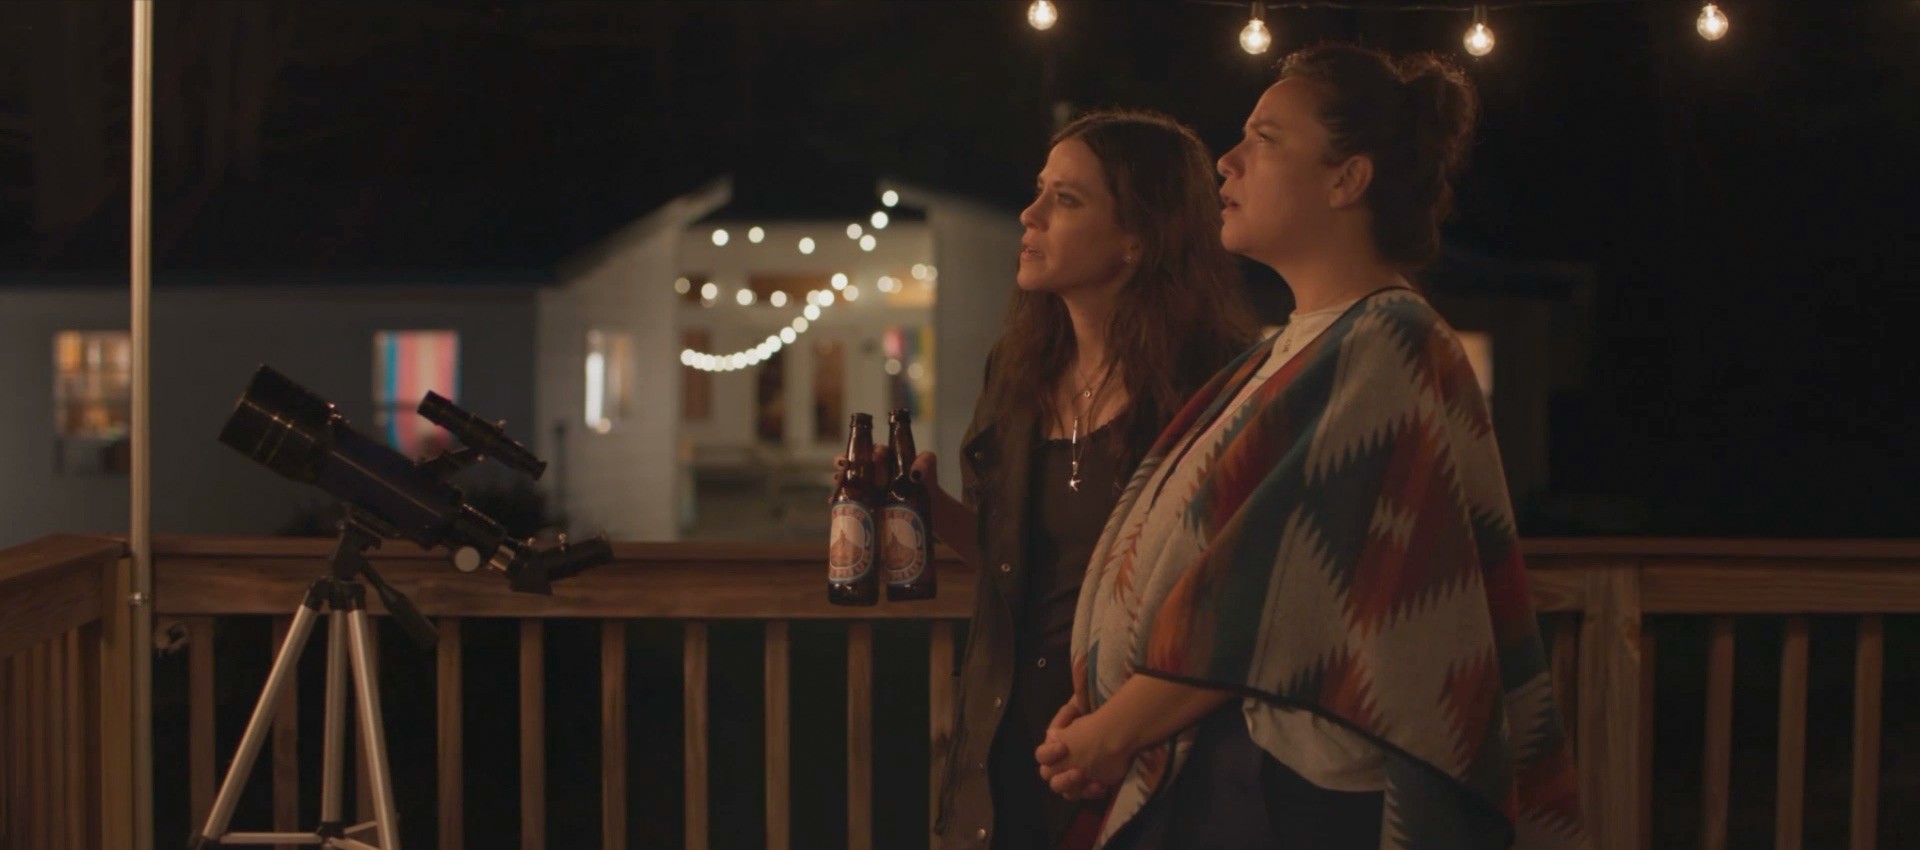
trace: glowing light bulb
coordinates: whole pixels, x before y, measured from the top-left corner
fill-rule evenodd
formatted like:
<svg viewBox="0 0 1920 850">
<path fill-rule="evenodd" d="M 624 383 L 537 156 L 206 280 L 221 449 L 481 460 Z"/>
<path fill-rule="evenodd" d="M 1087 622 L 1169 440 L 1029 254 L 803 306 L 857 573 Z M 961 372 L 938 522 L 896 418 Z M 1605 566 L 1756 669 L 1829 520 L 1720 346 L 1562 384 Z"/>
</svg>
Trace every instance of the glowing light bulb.
<svg viewBox="0 0 1920 850">
<path fill-rule="evenodd" d="M 862 227 L 858 222 L 847 225 L 846 234 L 849 239 L 860 239 L 864 231 Z"/>
<path fill-rule="evenodd" d="M 832 287 L 837 290 L 844 290 L 849 284 L 849 278 L 843 273 L 837 273 L 832 276 L 831 283 Z"/>
<path fill-rule="evenodd" d="M 799 240 L 798 247 L 799 251 L 804 255 L 811 255 L 815 249 L 815 243 L 813 239 L 809 237 L 804 237 Z"/>
<path fill-rule="evenodd" d="M 754 226 L 748 230 L 748 238 L 751 243 L 758 244 L 764 241 L 765 233 L 762 227 Z"/>
<path fill-rule="evenodd" d="M 870 252 L 874 250 L 877 245 L 877 240 L 873 235 L 870 234 L 860 237 L 860 248 L 865 252 Z"/>
<path fill-rule="evenodd" d="M 685 366 L 691 367 L 695 361 L 695 352 L 690 349 L 684 349 L 680 356 L 680 362 Z"/>
<path fill-rule="evenodd" d="M 719 291 L 718 287 L 715 283 L 709 282 L 702 285 L 701 290 L 701 297 L 706 300 L 712 300 L 718 297 Z"/>
<path fill-rule="evenodd" d="M 1049 29 L 1058 22 L 1058 11 L 1054 3 L 1044 0 L 1035 0 L 1030 5 L 1027 12 L 1028 23 L 1035 29 L 1042 31 Z"/>
<path fill-rule="evenodd" d="M 815 304 L 808 304 L 803 311 L 804 318 L 811 320 L 818 320 L 821 314 L 820 308 Z"/>
<path fill-rule="evenodd" d="M 724 229 L 717 229 L 713 231 L 711 238 L 712 242 L 715 246 L 725 246 L 729 240 L 729 233 Z"/>
<path fill-rule="evenodd" d="M 835 301 L 835 296 L 833 292 L 829 291 L 821 291 L 820 305 L 822 308 L 832 306 Z"/>
<path fill-rule="evenodd" d="M 783 291 L 775 291 L 769 297 L 771 305 L 777 308 L 785 306 L 789 296 Z"/>
<path fill-rule="evenodd" d="M 870 218 L 870 223 L 873 228 L 877 230 L 884 229 L 888 226 L 890 220 L 888 214 L 883 211 L 875 211 Z"/>
<path fill-rule="evenodd" d="M 890 358 L 885 361 L 884 368 L 886 372 L 890 376 L 895 376 L 899 375 L 902 369 L 901 363 L 898 359 Z"/>
<path fill-rule="evenodd" d="M 783 343 L 791 344 L 798 338 L 796 333 L 791 327 L 780 330 L 779 336 Z"/>
<path fill-rule="evenodd" d="M 808 319 L 803 316 L 795 319 L 791 327 L 797 333 L 804 333 L 810 328 L 810 323 Z"/>
<path fill-rule="evenodd" d="M 849 286 L 844 290 L 843 295 L 846 301 L 852 302 L 857 300 L 860 294 L 860 289 L 856 286 Z"/>
<path fill-rule="evenodd" d="M 744 306 L 751 306 L 755 301 L 755 293 L 749 289 L 741 289 L 736 295 L 736 300 L 739 305 Z"/>
<path fill-rule="evenodd" d="M 1468 53 L 1477 57 L 1486 56 L 1494 49 L 1496 40 L 1492 30 L 1483 22 L 1475 22 L 1467 32 L 1463 39 L 1463 45 Z"/>
<path fill-rule="evenodd" d="M 1258 17 L 1252 17 L 1239 33 L 1239 44 L 1246 53 L 1253 55 L 1263 54 L 1269 49 L 1272 43 L 1272 36 L 1264 22 Z"/>
<path fill-rule="evenodd" d="M 881 198 L 883 205 L 890 208 L 896 206 L 899 200 L 897 192 L 893 190 L 888 190 L 882 193 Z"/>
<path fill-rule="evenodd" d="M 1730 26 L 1730 22 L 1726 15 L 1713 3 L 1705 3 L 1696 21 L 1696 30 L 1701 37 L 1710 41 L 1715 41 L 1725 36 Z"/>
<path fill-rule="evenodd" d="M 688 294 L 690 291 L 691 283 L 689 279 L 685 277 L 681 277 L 676 279 L 674 286 L 675 292 L 682 295 Z"/>
<path fill-rule="evenodd" d="M 928 276 L 928 265 L 917 263 L 912 266 L 911 271 L 912 277 L 918 280 L 925 280 Z"/>
</svg>

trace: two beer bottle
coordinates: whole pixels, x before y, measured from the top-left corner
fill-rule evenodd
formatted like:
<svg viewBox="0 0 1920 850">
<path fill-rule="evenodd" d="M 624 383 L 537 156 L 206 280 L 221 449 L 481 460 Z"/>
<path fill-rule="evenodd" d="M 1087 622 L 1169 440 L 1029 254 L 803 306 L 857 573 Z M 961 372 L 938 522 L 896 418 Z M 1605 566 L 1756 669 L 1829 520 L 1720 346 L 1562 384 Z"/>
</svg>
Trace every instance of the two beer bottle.
<svg viewBox="0 0 1920 850">
<path fill-rule="evenodd" d="M 828 597 L 831 603 L 845 605 L 875 605 L 879 598 L 879 585 L 884 575 L 888 600 L 897 601 L 933 598 L 937 594 L 936 575 L 932 560 L 931 498 L 923 482 L 913 476 L 912 463 L 916 455 L 909 412 L 897 409 L 891 416 L 890 454 L 887 481 L 881 482 L 881 470 L 874 468 L 871 417 L 866 414 L 853 414 L 847 453 L 848 466 L 831 500 Z"/>
</svg>

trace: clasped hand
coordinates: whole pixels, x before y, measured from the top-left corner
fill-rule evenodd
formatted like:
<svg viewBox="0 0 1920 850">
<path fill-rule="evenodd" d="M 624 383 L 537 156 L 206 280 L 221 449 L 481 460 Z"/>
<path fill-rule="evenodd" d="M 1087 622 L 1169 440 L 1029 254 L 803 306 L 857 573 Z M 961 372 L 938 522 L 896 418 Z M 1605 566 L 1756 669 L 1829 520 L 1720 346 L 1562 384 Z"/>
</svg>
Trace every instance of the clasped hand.
<svg viewBox="0 0 1920 850">
<path fill-rule="evenodd" d="M 1097 713 L 1087 713 L 1083 702 L 1076 697 L 1061 708 L 1049 725 L 1044 742 L 1034 751 L 1041 777 L 1053 791 L 1073 800 L 1089 800 L 1104 797 L 1124 779 L 1133 755 L 1121 743 L 1117 731 L 1106 728 L 1108 720 Z"/>
</svg>

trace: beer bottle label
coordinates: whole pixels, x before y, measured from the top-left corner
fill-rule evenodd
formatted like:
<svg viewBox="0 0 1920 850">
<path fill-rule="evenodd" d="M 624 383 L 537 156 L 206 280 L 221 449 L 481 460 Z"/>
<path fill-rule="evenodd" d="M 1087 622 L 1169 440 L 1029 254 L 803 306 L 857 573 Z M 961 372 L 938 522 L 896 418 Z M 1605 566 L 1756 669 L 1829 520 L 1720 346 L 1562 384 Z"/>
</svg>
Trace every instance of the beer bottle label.
<svg viewBox="0 0 1920 850">
<path fill-rule="evenodd" d="M 846 585 L 864 579 L 873 568 L 874 558 L 874 521 L 871 511 L 857 500 L 840 500 L 832 504 L 830 517 L 829 582 Z"/>
<path fill-rule="evenodd" d="M 907 505 L 891 505 L 883 509 L 883 528 L 881 556 L 885 579 L 889 584 L 904 585 L 919 580 L 926 569 L 927 531 L 925 520 L 918 511 Z"/>
</svg>

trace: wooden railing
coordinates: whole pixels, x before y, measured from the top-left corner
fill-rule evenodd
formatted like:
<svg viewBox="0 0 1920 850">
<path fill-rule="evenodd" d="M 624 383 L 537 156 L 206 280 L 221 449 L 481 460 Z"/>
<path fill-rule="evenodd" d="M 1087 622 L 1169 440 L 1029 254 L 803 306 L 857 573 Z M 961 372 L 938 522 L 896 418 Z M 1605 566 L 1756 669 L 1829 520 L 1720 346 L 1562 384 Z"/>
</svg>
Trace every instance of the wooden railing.
<svg viewBox="0 0 1920 850">
<path fill-rule="evenodd" d="M 130 618 L 125 616 L 124 545 L 111 539 L 53 536 L 0 552 L 0 754 L 0 848 L 74 848 L 129 845 L 131 816 L 130 786 L 115 780 L 130 773 L 130 677 L 124 650 Z"/>
<path fill-rule="evenodd" d="M 1854 623 L 1850 806 L 1845 834 L 1852 850 L 1875 848 L 1880 808 L 1882 670 L 1888 617 L 1920 613 L 1920 541 L 1532 540 L 1527 545 L 1529 567 L 1566 721 L 1574 734 L 1587 816 L 1599 849 L 1654 847 L 1655 624 L 1700 622 L 1705 635 L 1704 709 L 1695 728 L 1703 751 L 1697 806 L 1699 846 L 1716 850 L 1729 845 L 1729 801 L 1757 780 L 1733 773 L 1735 717 L 1778 713 L 1771 791 L 1774 847 L 1798 850 L 1806 832 L 1807 713 L 1810 618 L 1841 614 Z M 374 559 L 384 574 L 442 628 L 436 663 L 437 837 L 441 848 L 465 847 L 462 683 L 464 626 L 484 617 L 518 619 L 519 776 L 521 847 L 546 847 L 549 714 L 543 687 L 547 627 L 564 617 L 595 620 L 599 634 L 601 842 L 607 847 L 628 846 L 628 630 L 634 622 L 670 621 L 682 632 L 684 846 L 703 849 L 711 844 L 709 630 L 731 621 L 758 622 L 764 649 L 765 846 L 782 849 L 794 844 L 793 727 L 789 695 L 794 688 L 791 625 L 810 620 L 846 621 L 846 845 L 864 849 L 874 845 L 874 627 L 882 620 L 924 621 L 927 634 L 929 796 L 949 737 L 957 627 L 971 611 L 973 575 L 954 562 L 943 563 L 941 596 L 931 602 L 847 609 L 825 603 L 818 545 L 617 544 L 616 562 L 557 585 L 551 598 L 510 593 L 496 576 L 459 574 L 437 557 L 396 545 Z M 164 537 L 155 543 L 156 600 L 160 616 L 182 618 L 189 632 L 190 809 L 197 825 L 212 798 L 216 774 L 214 617 L 270 617 L 283 624 L 309 582 L 323 572 L 328 541 Z M 1740 629 L 1781 624 L 1778 705 L 1735 701 L 1734 659 Z M 298 829 L 298 723 L 312 721 L 281 711 L 269 762 L 277 829 Z M 8 563 L 0 559 L 0 576 L 37 573 Z M 230 685 L 240 693 L 257 694 L 258 680 Z M 12 777 L 19 759 L 8 757 L 8 789 L 21 788 Z M 18 605 L 0 579 L 0 602 Z M 887 741 L 880 752 L 899 752 L 903 742 Z M 1817 842 L 1837 846 L 1838 833 Z"/>
</svg>

